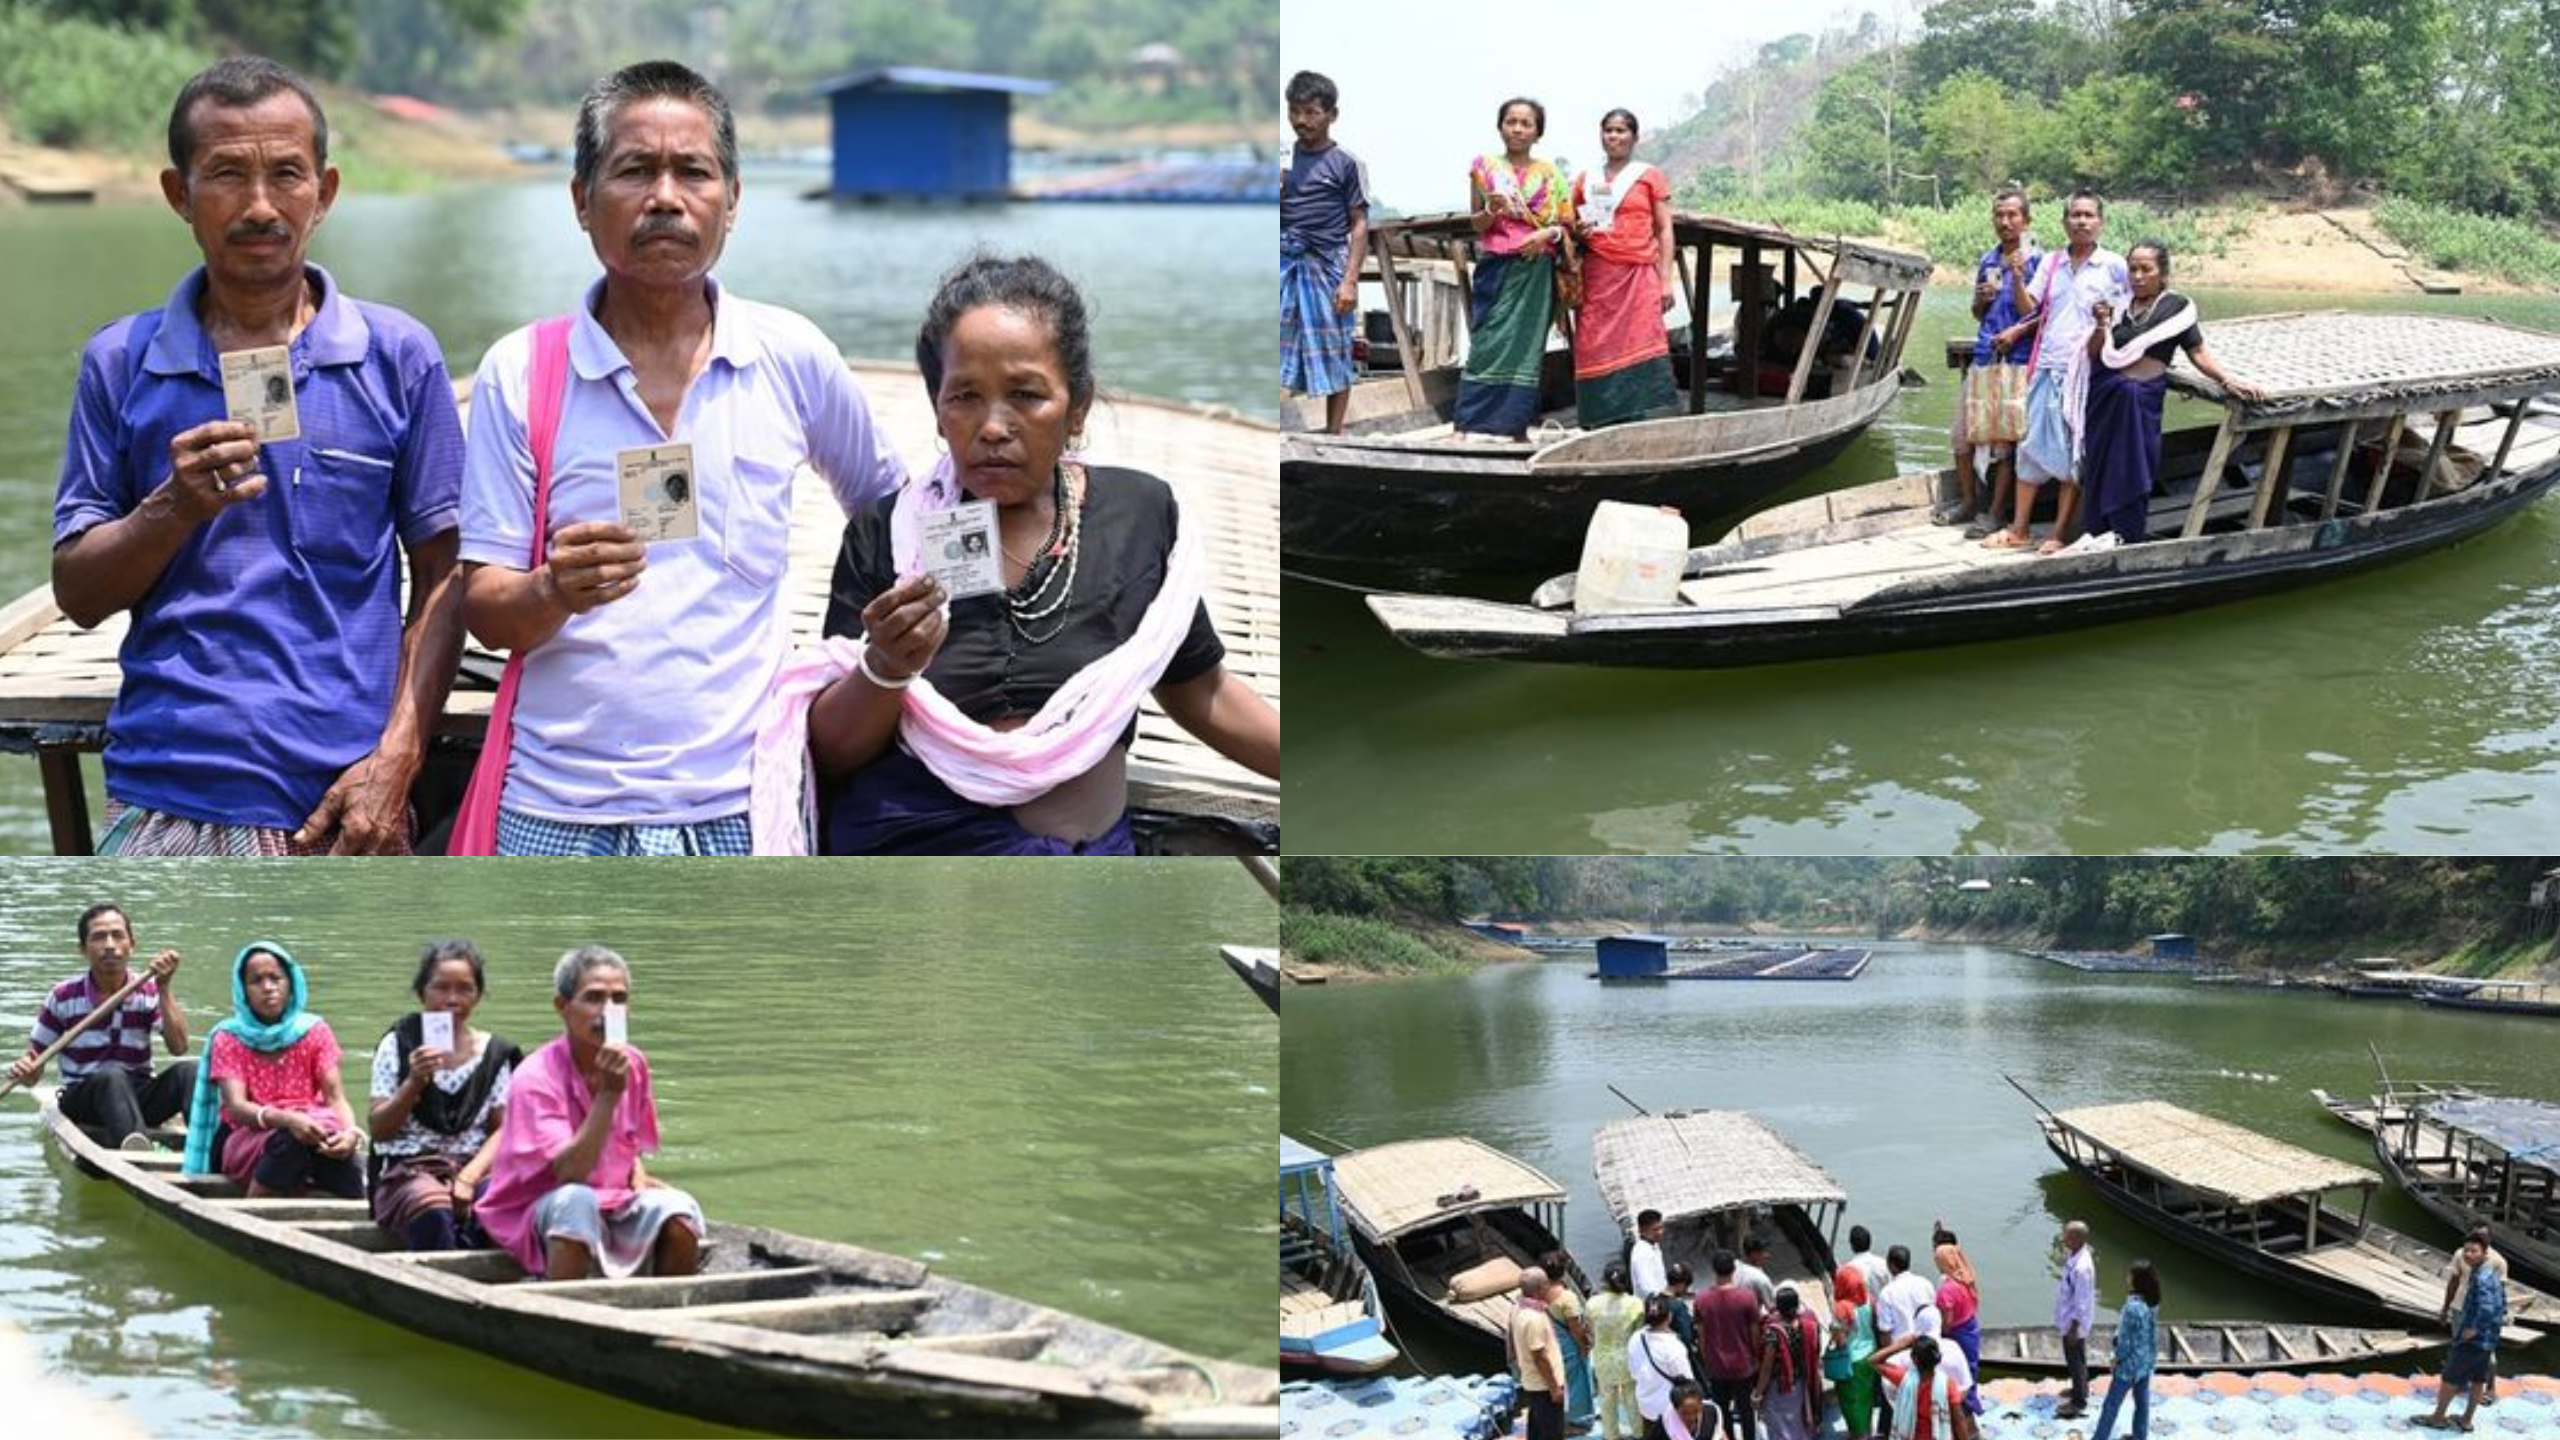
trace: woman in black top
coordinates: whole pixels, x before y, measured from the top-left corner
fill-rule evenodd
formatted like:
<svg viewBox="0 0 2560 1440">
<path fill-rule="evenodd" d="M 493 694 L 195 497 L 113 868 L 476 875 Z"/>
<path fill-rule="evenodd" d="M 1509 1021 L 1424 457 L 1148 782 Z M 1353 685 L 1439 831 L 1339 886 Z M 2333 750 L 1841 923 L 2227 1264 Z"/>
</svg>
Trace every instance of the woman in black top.
<svg viewBox="0 0 2560 1440">
<path fill-rule="evenodd" d="M 928 310 L 916 351 L 949 456 L 933 475 L 852 518 L 837 565 L 824 632 L 865 638 L 860 666 L 822 692 L 809 713 L 809 744 L 831 793 L 824 848 L 831 853 L 1047 854 L 1129 853 L 1125 769 L 1139 699 L 1150 690 L 1170 717 L 1228 757 L 1266 775 L 1278 774 L 1279 717 L 1251 687 L 1223 667 L 1223 646 L 1196 596 L 1201 561 L 1182 540 L 1173 491 L 1154 476 L 1068 458 L 1096 394 L 1084 305 L 1071 283 L 1041 259 L 978 256 L 948 275 Z M 954 599 L 920 566 L 914 533 L 922 516 L 970 500 L 994 501 L 1004 593 Z"/>
<path fill-rule="evenodd" d="M 2169 361 L 2183 348 L 2197 370 L 2232 394 L 2253 400 L 2264 392 L 2225 373 L 2206 344 L 2193 301 L 2166 288 L 2172 259 L 2165 243 L 2147 239 L 2136 244 L 2126 257 L 2133 298 L 2120 319 L 2103 300 L 2097 306 L 2088 348 L 2093 360 L 2084 429 L 2082 538 L 2065 549 L 2072 554 L 2146 540 L 2149 499 L 2157 482 L 2162 443 L 2162 411 Z"/>
</svg>

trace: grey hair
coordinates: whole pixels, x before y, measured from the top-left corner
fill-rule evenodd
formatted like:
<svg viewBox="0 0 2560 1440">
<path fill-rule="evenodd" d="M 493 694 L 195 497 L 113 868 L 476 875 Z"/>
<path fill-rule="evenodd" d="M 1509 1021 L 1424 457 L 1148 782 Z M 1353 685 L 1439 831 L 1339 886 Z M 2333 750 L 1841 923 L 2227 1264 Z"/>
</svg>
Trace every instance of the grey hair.
<svg viewBox="0 0 2560 1440">
<path fill-rule="evenodd" d="M 2085 1239 L 2089 1233 L 2088 1226 L 2085 1221 L 2075 1219 L 2067 1222 L 2064 1228 L 2065 1237 L 2075 1237 Z"/>
<path fill-rule="evenodd" d="M 562 1000 L 576 997 L 586 972 L 600 968 L 616 968 L 629 975 L 629 965 L 617 952 L 600 945 L 584 945 L 566 952 L 554 968 L 555 991 Z"/>
<path fill-rule="evenodd" d="M 1522 1269 L 1519 1276 L 1518 1287 L 1521 1295 L 1528 1298 L 1537 1298 L 1543 1295 L 1548 1283 L 1548 1275 L 1541 1267 L 1532 1266 Z"/>
<path fill-rule="evenodd" d="M 631 64 L 596 81 L 580 102 L 575 125 L 575 181 L 583 189 L 591 189 L 601 167 L 611 127 L 623 106 L 636 101 L 669 97 L 699 106 L 713 121 L 723 178 L 734 187 L 739 180 L 739 159 L 733 114 L 724 94 L 706 78 L 682 64 L 666 59 Z"/>
</svg>

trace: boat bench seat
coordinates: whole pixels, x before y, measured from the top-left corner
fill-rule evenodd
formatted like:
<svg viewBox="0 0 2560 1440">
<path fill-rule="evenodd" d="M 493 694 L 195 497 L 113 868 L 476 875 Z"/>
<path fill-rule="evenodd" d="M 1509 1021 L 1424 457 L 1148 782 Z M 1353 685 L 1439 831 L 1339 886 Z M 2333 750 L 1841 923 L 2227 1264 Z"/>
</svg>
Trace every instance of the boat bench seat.
<svg viewBox="0 0 2560 1440">
<path fill-rule="evenodd" d="M 1364 1308 L 1359 1302 L 1340 1302 L 1318 1309 L 1304 1310 L 1284 1314 L 1280 1331 L 1284 1337 L 1305 1339 L 1315 1337 L 1337 1328 L 1358 1322 L 1364 1315 Z"/>
<path fill-rule="evenodd" d="M 797 1333 L 830 1334 L 853 1332 L 892 1333 L 909 1328 L 919 1316 L 938 1302 L 934 1291 L 912 1289 L 887 1291 L 859 1291 L 782 1299 L 723 1302 L 687 1307 L 686 1318 L 742 1324 Z"/>
<path fill-rule="evenodd" d="M 821 1265 L 799 1265 L 676 1276 L 639 1276 L 539 1282 L 540 1293 L 557 1298 L 581 1300 L 624 1308 L 699 1307 L 723 1302 L 776 1299 L 804 1295 L 830 1273 Z"/>
</svg>

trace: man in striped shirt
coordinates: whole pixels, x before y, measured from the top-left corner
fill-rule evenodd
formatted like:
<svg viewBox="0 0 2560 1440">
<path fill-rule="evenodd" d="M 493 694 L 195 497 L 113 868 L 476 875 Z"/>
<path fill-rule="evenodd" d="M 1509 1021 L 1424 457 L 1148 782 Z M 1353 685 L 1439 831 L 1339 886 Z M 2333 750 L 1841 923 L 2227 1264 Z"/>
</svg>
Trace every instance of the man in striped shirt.
<svg viewBox="0 0 2560 1440">
<path fill-rule="evenodd" d="M 160 1124 L 186 1108 L 194 1086 L 196 1061 L 184 1058 L 153 1074 L 150 1034 L 157 1028 L 172 1056 L 185 1056 L 190 1044 L 187 1019 L 173 992 L 165 989 L 181 961 L 177 950 L 163 950 L 149 964 L 150 975 L 110 1015 L 74 1037 L 58 1057 L 64 1083 L 58 1103 L 66 1117 L 102 1132 L 108 1144 L 123 1145 L 149 1126 Z M 128 985 L 134 941 L 129 918 L 114 904 L 98 904 L 81 914 L 78 935 L 89 969 L 55 987 L 37 1016 L 26 1053 L 11 1064 L 10 1075 L 23 1085 L 42 1076 L 43 1052 Z"/>
</svg>

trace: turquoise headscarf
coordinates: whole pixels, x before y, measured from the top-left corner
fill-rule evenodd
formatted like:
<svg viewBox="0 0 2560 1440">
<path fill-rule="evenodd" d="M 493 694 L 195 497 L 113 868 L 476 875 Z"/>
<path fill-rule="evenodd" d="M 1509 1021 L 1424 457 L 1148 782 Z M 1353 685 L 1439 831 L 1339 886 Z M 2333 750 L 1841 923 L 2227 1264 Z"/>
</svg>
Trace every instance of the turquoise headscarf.
<svg viewBox="0 0 2560 1440">
<path fill-rule="evenodd" d="M 285 1049 L 302 1039 L 320 1018 L 305 1012 L 306 986 L 302 968 L 280 944 L 259 939 L 243 947 L 234 960 L 231 983 L 234 1012 L 214 1026 L 206 1038 L 206 1055 L 198 1066 L 189 1111 L 187 1144 L 182 1167 L 185 1173 L 202 1174 L 212 1171 L 212 1137 L 219 1120 L 220 1087 L 211 1074 L 211 1051 L 214 1037 L 227 1032 L 256 1052 L 274 1053 Z M 248 958 L 264 952 L 280 961 L 289 982 L 289 995 L 283 1013 L 272 1024 L 258 1019 L 246 996 L 244 973 Z"/>
</svg>

